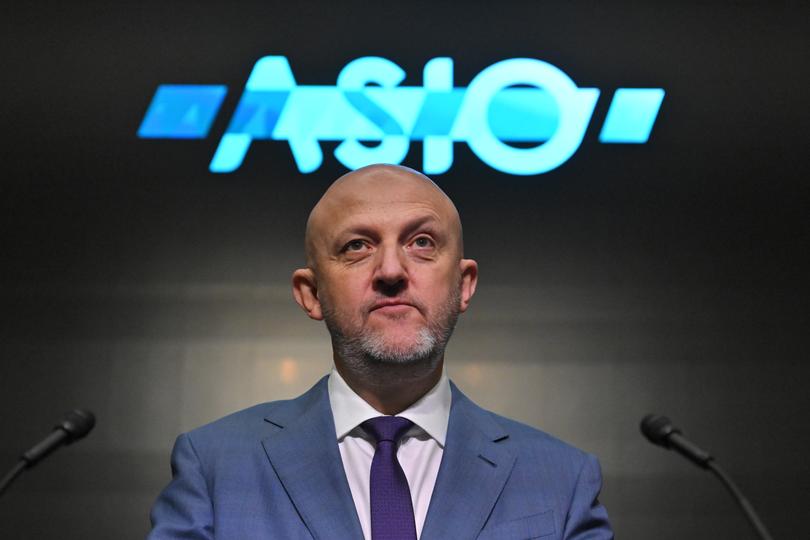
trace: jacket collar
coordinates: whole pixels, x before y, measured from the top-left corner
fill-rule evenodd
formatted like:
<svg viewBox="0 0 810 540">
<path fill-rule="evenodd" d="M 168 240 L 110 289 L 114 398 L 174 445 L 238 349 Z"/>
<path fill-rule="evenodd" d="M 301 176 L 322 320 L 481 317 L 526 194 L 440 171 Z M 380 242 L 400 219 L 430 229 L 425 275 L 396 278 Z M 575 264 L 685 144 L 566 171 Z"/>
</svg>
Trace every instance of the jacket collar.
<svg viewBox="0 0 810 540">
<path fill-rule="evenodd" d="M 303 521 L 314 538 L 362 538 L 363 534 L 345 474 L 335 435 L 335 428 L 327 393 L 327 378 L 323 377 L 310 391 L 300 397 L 287 403 L 265 419 L 279 429 L 262 441 L 265 451 L 272 466 Z"/>
<path fill-rule="evenodd" d="M 327 377 L 323 377 L 310 391 L 276 409 L 265 420 L 278 429 L 262 441 L 268 459 L 305 524 L 314 538 L 362 538 L 363 534 L 343 467 L 336 439 L 336 432 L 327 389 Z M 493 416 L 471 401 L 451 382 L 452 400 L 444 453 L 420 540 L 476 537 L 486 522 L 512 470 L 517 455 L 508 440 L 508 433 L 494 420 Z"/>
<path fill-rule="evenodd" d="M 452 382 L 452 402 L 448 429 L 447 442 L 420 540 L 451 538 L 475 538 L 480 533 L 501 493 L 514 465 L 516 453 L 508 441 L 509 434 L 494 420 L 492 414 L 480 408 L 468 399 Z"/>
</svg>

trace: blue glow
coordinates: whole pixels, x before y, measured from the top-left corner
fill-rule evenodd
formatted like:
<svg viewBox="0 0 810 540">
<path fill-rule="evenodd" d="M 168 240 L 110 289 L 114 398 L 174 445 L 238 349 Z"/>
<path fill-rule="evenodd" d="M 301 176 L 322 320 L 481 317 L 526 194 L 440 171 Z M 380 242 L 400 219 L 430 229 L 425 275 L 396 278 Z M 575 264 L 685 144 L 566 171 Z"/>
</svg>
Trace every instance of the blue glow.
<svg viewBox="0 0 810 540">
<path fill-rule="evenodd" d="M 226 133 L 223 137 L 217 149 L 209 167 L 212 172 L 231 172 L 240 167 L 251 143 L 251 137 L 247 134 L 240 134 Z"/>
<path fill-rule="evenodd" d="M 664 90 L 659 88 L 620 88 L 615 93 L 599 137 L 600 141 L 604 143 L 647 143 L 665 94 Z"/>
<path fill-rule="evenodd" d="M 412 139 L 419 140 L 429 135 L 449 135 L 464 97 L 464 89 L 458 89 L 454 91 L 426 93 L 422 107 L 411 134 Z"/>
<path fill-rule="evenodd" d="M 373 139 L 381 141 L 376 147 L 370 148 L 360 143 L 363 138 L 359 129 L 348 133 L 344 136 L 345 140 L 335 149 L 334 155 L 346 168 L 353 169 L 376 163 L 398 164 L 406 157 L 411 142 L 404 134 L 403 126 L 411 126 L 421 104 L 422 97 L 412 93 L 392 93 L 407 74 L 395 62 L 379 57 L 363 57 L 348 63 L 338 75 L 337 86 L 343 92 L 344 98 L 363 119 L 373 125 L 376 133 Z M 369 87 L 370 83 L 378 86 Z"/>
<path fill-rule="evenodd" d="M 282 111 L 289 93 L 276 91 L 245 91 L 227 129 L 230 134 L 235 132 L 249 134 L 256 138 L 268 138 L 273 131 Z"/>
<path fill-rule="evenodd" d="M 453 140 L 448 136 L 464 94 L 453 90 L 453 59 L 446 57 L 438 57 L 427 62 L 423 70 L 423 87 L 428 92 L 410 138 L 423 140 L 423 171 L 428 174 L 443 174 L 453 165 Z M 431 134 L 431 127 L 438 133 Z"/>
<path fill-rule="evenodd" d="M 292 90 L 296 85 L 288 60 L 282 56 L 266 56 L 257 61 L 246 84 L 246 90 L 251 92 L 281 90 Z"/>
<path fill-rule="evenodd" d="M 464 142 L 483 161 L 496 170 L 515 175 L 536 175 L 555 169 L 568 160 L 580 146 L 601 91 L 595 88 L 580 88 L 559 68 L 537 59 L 518 58 L 499 61 L 480 72 L 466 88 L 453 86 L 453 59 L 445 57 L 430 59 L 423 69 L 423 86 L 400 86 L 406 75 L 400 66 L 382 57 L 361 57 L 349 63 L 339 72 L 335 86 L 301 85 L 295 81 L 288 59 L 282 56 L 265 56 L 256 62 L 228 126 L 219 143 L 209 167 L 212 172 L 229 173 L 241 167 L 253 140 L 287 141 L 298 169 L 305 174 L 317 170 L 324 160 L 320 141 L 340 141 L 333 155 L 350 170 L 372 163 L 402 163 L 415 139 L 423 141 L 423 171 L 440 175 L 453 165 L 453 143 Z M 137 135 L 146 138 L 205 138 L 227 90 L 224 86 L 183 85 L 159 85 Z M 622 88 L 615 93 L 599 139 L 603 142 L 647 142 L 664 96 L 663 89 Z M 537 143 L 529 148 L 514 147 L 509 142 Z M 379 142 L 371 148 L 364 141 Z"/>
<path fill-rule="evenodd" d="M 159 85 L 138 131 L 138 136 L 142 138 L 169 138 L 192 139 L 205 138 L 227 92 L 227 87 L 222 85 Z"/>
<path fill-rule="evenodd" d="M 557 129 L 559 118 L 559 111 L 554 97 L 549 93 L 541 89 L 518 88 L 520 89 L 505 89 L 494 96 L 489 106 L 488 119 L 493 133 L 499 140 L 529 142 L 545 141 L 552 137 Z"/>
<path fill-rule="evenodd" d="M 517 58 L 498 62 L 480 72 L 471 82 L 467 90 L 454 131 L 463 125 L 467 133 L 467 141 L 470 147 L 480 159 L 495 169 L 515 175 L 533 175 L 550 171 L 564 163 L 580 145 L 599 94 L 598 89 L 579 89 L 567 75 L 552 65 L 536 59 Z M 560 120 L 554 133 L 544 144 L 528 149 L 511 147 L 498 138 L 492 130 L 489 119 L 489 106 L 496 95 L 506 88 L 519 84 L 528 84 L 543 88 L 552 95 L 559 109 Z"/>
</svg>

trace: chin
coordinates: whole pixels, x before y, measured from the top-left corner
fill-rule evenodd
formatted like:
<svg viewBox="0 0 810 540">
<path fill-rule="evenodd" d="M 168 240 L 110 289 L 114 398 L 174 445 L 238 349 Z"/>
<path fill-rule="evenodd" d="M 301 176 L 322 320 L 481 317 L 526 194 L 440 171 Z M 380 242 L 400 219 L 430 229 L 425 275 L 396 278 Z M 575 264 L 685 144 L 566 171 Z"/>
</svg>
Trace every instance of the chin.
<svg viewBox="0 0 810 540">
<path fill-rule="evenodd" d="M 403 364 L 417 363 L 433 357 L 437 343 L 435 338 L 428 330 L 423 328 L 419 331 L 395 336 L 385 335 L 376 335 L 366 336 L 362 341 L 366 354 L 380 363 Z"/>
</svg>

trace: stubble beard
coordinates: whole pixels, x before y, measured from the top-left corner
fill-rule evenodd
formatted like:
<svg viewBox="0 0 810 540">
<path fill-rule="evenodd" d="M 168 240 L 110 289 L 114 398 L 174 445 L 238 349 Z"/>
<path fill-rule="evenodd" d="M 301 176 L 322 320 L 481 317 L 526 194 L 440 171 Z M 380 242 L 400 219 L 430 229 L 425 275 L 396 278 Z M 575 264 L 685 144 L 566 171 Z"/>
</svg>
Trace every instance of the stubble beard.
<svg viewBox="0 0 810 540">
<path fill-rule="evenodd" d="M 325 322 L 330 333 L 335 354 L 342 360 L 346 368 L 370 382 L 377 380 L 382 384 L 392 383 L 392 376 L 398 379 L 409 378 L 417 379 L 435 371 L 443 359 L 444 351 L 458 320 L 461 290 L 460 283 L 451 293 L 427 324 L 417 332 L 412 344 L 404 345 L 389 342 L 384 333 L 367 328 L 357 330 L 344 328 L 338 323 L 339 318 L 330 302 L 322 302 Z"/>
</svg>

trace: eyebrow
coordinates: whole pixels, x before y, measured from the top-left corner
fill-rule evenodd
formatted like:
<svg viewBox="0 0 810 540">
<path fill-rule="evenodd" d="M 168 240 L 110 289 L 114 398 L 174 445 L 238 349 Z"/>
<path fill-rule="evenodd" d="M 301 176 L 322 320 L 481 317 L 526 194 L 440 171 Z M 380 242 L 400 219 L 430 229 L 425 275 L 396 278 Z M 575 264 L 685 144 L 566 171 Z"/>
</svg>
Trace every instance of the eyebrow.
<svg viewBox="0 0 810 540">
<path fill-rule="evenodd" d="M 407 222 L 400 237 L 401 239 L 409 236 L 418 230 L 426 226 L 426 225 L 435 223 L 438 221 L 435 216 L 430 215 L 426 215 L 414 219 L 409 222 Z M 435 228 L 431 227 L 429 232 L 436 234 Z"/>
<path fill-rule="evenodd" d="M 334 244 L 334 248 L 339 250 L 343 247 L 344 237 L 352 235 L 359 235 L 377 239 L 378 235 L 374 227 L 370 227 L 366 225 L 359 225 L 351 226 L 352 225 L 337 233 Z M 423 215 L 410 220 L 405 223 L 399 236 L 400 239 L 406 238 L 427 225 L 435 224 L 439 221 L 434 215 Z M 428 228 L 433 235 L 438 235 L 438 231 L 433 227 Z"/>
</svg>

